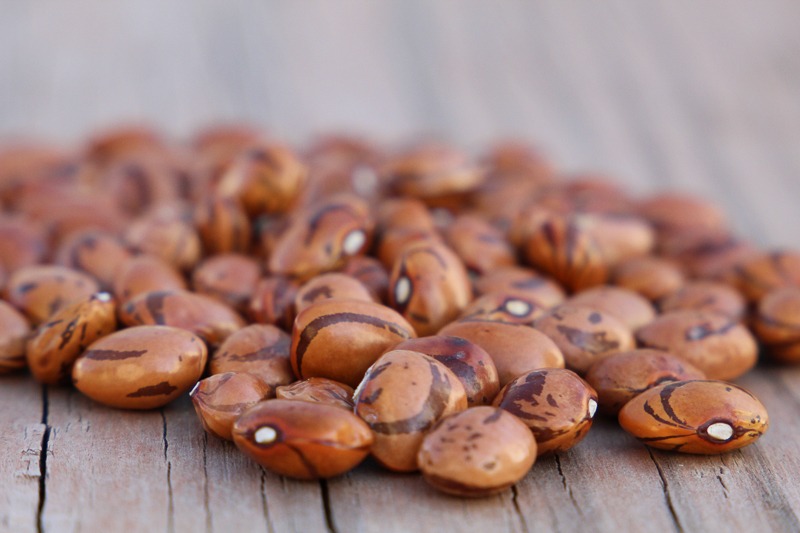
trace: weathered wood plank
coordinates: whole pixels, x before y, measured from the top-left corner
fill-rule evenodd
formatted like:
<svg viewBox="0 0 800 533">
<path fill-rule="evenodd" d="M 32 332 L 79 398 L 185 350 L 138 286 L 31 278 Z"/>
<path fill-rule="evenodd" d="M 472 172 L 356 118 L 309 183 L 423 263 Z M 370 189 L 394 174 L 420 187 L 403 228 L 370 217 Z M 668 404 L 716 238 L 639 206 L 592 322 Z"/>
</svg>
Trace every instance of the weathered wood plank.
<svg viewBox="0 0 800 533">
<path fill-rule="evenodd" d="M 159 412 L 136 412 L 122 411 L 100 406 L 72 389 L 50 389 L 47 422 L 50 428 L 45 501 L 41 523 L 46 530 L 71 533 L 85 531 L 142 531 L 146 525 L 150 531 L 167 531 L 173 500 L 168 467 L 163 418 Z"/>
<path fill-rule="evenodd" d="M 41 388 L 32 384 L 29 376 L 22 375 L 0 376 L 0 469 L 0 531 L 12 531 L 25 533 L 37 531 L 39 509 L 41 476 L 43 471 L 42 460 L 42 445 L 45 440 L 45 426 L 42 422 L 43 412 L 43 393 Z"/>
</svg>

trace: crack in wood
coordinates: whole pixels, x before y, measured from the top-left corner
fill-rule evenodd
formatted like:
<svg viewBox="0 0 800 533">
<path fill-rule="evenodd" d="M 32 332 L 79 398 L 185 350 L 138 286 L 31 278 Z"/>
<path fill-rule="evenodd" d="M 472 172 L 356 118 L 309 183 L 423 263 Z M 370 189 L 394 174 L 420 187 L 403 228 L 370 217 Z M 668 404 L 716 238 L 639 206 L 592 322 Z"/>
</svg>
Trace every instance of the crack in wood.
<svg viewBox="0 0 800 533">
<path fill-rule="evenodd" d="M 326 527 L 330 533 L 338 533 L 335 523 L 331 506 L 330 501 L 328 484 L 326 479 L 320 479 L 320 483 L 321 495 Z"/>
<path fill-rule="evenodd" d="M 206 529 L 207 533 L 213 533 L 213 526 L 212 515 L 210 505 L 210 500 L 207 457 L 208 439 L 208 433 L 203 430 L 203 472 L 204 476 L 203 483 L 203 499 L 205 511 L 205 515 Z"/>
<path fill-rule="evenodd" d="M 657 470 L 662 486 L 662 490 L 664 494 L 667 505 L 669 511 L 677 531 L 683 533 L 684 529 L 674 506 L 670 492 L 667 480 L 660 465 L 654 455 L 652 450 L 646 447 L 646 449 Z"/>
<path fill-rule="evenodd" d="M 44 533 L 43 522 L 43 512 L 46 500 L 47 455 L 51 429 L 48 424 L 49 412 L 49 402 L 48 389 L 46 385 L 41 385 L 42 397 L 42 415 L 41 422 L 45 428 L 42 436 L 39 463 L 39 494 L 36 518 L 36 527 L 38 533 Z"/>
<path fill-rule="evenodd" d="M 170 533 L 175 533 L 175 516 L 174 498 L 171 477 L 171 462 L 168 458 L 168 453 L 169 447 L 166 416 L 163 407 L 160 411 L 162 422 L 163 431 L 162 435 L 164 447 L 164 459 L 167 466 L 167 477 L 168 499 L 167 531 Z"/>
<path fill-rule="evenodd" d="M 519 493 L 516 485 L 511 485 L 511 492 L 512 496 L 511 498 L 512 504 L 521 526 L 523 531 L 526 533 L 529 533 L 530 531 L 525 517 L 521 510 L 518 500 Z"/>
<path fill-rule="evenodd" d="M 260 490 L 262 506 L 262 510 L 267 528 L 268 533 L 274 533 L 274 529 L 272 523 L 268 506 L 268 502 L 266 492 L 266 480 L 267 474 L 266 470 L 262 467 L 260 467 L 261 472 L 260 485 Z"/>
<path fill-rule="evenodd" d="M 574 495 L 573 491 L 571 487 L 568 483 L 563 471 L 561 463 L 560 456 L 556 453 L 554 455 L 555 461 L 559 475 L 561 478 L 563 487 L 569 498 L 572 504 L 580 516 L 583 516 L 583 512 Z"/>
</svg>

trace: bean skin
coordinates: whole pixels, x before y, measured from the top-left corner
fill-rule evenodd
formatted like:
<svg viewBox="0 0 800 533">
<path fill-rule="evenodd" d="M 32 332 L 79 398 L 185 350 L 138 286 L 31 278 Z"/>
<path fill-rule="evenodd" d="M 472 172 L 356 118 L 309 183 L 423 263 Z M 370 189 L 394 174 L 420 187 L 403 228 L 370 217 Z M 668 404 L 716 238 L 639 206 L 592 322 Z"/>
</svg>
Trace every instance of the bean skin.
<svg viewBox="0 0 800 533">
<path fill-rule="evenodd" d="M 539 455 L 567 450 L 579 443 L 586 435 L 591 427 L 598 404 L 598 397 L 596 391 L 575 373 L 565 369 L 544 369 L 525 374 L 507 384 L 496 397 L 492 405 L 505 409 L 522 420 L 532 431 L 537 443 Z"/>
<path fill-rule="evenodd" d="M 418 453 L 417 462 L 426 481 L 436 488 L 450 494 L 467 497 L 484 497 L 503 491 L 525 476 L 535 461 L 537 454 L 537 445 L 529 428 L 516 417 L 504 410 L 485 406 L 471 408 L 441 420 L 425 437 Z"/>
<path fill-rule="evenodd" d="M 534 323 L 534 327 L 552 339 L 563 353 L 567 367 L 580 374 L 584 374 L 592 364 L 614 353 L 634 349 L 635 343 L 632 332 L 620 321 L 613 316 L 591 308 L 565 304 L 552 310 Z"/>
<path fill-rule="evenodd" d="M 312 479 L 329 478 L 345 473 L 359 464 L 369 453 L 373 440 L 373 434 L 365 423 L 352 413 L 338 407 L 321 403 L 275 399 L 260 403 L 250 408 L 235 421 L 232 432 L 234 443 L 246 455 L 268 470 L 296 479 Z"/>
<path fill-rule="evenodd" d="M 619 424 L 628 432 L 649 446 L 666 450 L 697 454 L 716 454 L 728 452 L 751 444 L 767 431 L 769 423 L 766 409 L 751 393 L 735 385 L 720 381 L 696 380 L 664 384 L 648 390 L 628 402 L 619 413 Z"/>
<path fill-rule="evenodd" d="M 448 368 L 434 359 L 420 353 L 404 350 L 395 350 L 386 353 L 370 367 L 355 393 L 355 413 L 365 421 L 375 434 L 375 441 L 371 451 L 373 456 L 388 469 L 401 472 L 417 471 L 417 454 L 425 433 L 441 418 L 467 408 L 466 393 L 462 384 Z"/>
<path fill-rule="evenodd" d="M 297 378 L 324 377 L 344 383 L 352 387 L 357 386 L 370 366 L 388 349 L 400 342 L 416 336 L 414 330 L 408 322 L 394 310 L 376 303 L 353 300 L 325 300 L 309 307 L 297 316 L 292 335 L 292 367 Z"/>
<path fill-rule="evenodd" d="M 648 349 L 643 349 L 615 354 L 594 364 L 586 374 L 586 381 L 598 392 L 600 412 L 611 415 L 616 415 L 623 405 L 642 392 L 666 382 L 681 381 L 696 379 L 705 379 L 705 374 L 689 363 L 667 352 Z"/>
<path fill-rule="evenodd" d="M 448 367 L 457 377 L 464 387 L 467 394 L 467 400 L 470 407 L 478 405 L 490 404 L 499 390 L 499 377 L 494 362 L 486 351 L 475 343 L 459 337 L 440 335 L 432 336 L 406 340 L 394 346 L 391 350 L 407 350 L 419 352 L 433 358 Z"/>
<path fill-rule="evenodd" d="M 446 246 L 434 243 L 423 243 L 411 244 L 405 248 L 401 256 L 394 265 L 390 279 L 389 304 L 404 316 L 419 335 L 431 335 L 456 318 L 468 303 L 471 297 L 471 287 L 467 272 L 461 260 Z"/>
<path fill-rule="evenodd" d="M 325 378 L 308 378 L 308 379 L 281 386 L 276 389 L 276 397 L 280 399 L 316 402 L 338 406 L 350 411 L 355 407 L 352 398 L 355 391 L 347 385 Z"/>
<path fill-rule="evenodd" d="M 209 369 L 211 374 L 216 374 L 230 372 L 246 372 L 256 376 L 264 382 L 274 388 L 292 383 L 295 379 L 290 363 L 291 337 L 275 326 L 263 324 L 251 324 L 231 334 L 210 357 Z"/>
<path fill-rule="evenodd" d="M 573 292 L 578 292 L 587 288 L 605 283 L 608 277 L 608 266 L 598 244 L 590 233 L 583 229 L 577 218 L 571 217 L 554 216 L 543 221 L 527 238 L 522 247 L 523 253 L 529 264 L 549 274 Z"/>
<path fill-rule="evenodd" d="M 251 406 L 274 396 L 274 390 L 256 376 L 246 373 L 227 372 L 213 375 L 198 382 L 190 392 L 190 396 L 196 412 L 205 430 L 210 434 L 226 440 L 233 440 L 232 429 L 237 418 Z"/>
<path fill-rule="evenodd" d="M 542 368 L 563 368 L 565 364 L 564 356 L 556 344 L 545 334 L 528 326 L 489 321 L 459 321 L 450 324 L 440 331 L 438 335 L 448 335 L 464 338 L 478 345 L 489 354 L 497 369 L 500 387 L 522 374 Z"/>
<path fill-rule="evenodd" d="M 68 382 L 74 362 L 90 344 L 116 330 L 117 323 L 115 302 L 108 293 L 97 293 L 85 300 L 77 302 L 57 312 L 46 322 L 39 326 L 27 343 L 26 354 L 29 368 L 35 379 L 41 383 L 53 385 Z"/>
<path fill-rule="evenodd" d="M 145 325 L 162 325 L 178 327 L 191 331 L 211 345 L 218 345 L 234 332 L 244 327 L 245 322 L 235 311 L 223 303 L 207 296 L 180 290 L 154 291 L 141 294 L 121 306 L 119 313 L 120 321 L 128 326 Z"/>
<path fill-rule="evenodd" d="M 30 333 L 30 325 L 26 317 L 5 301 L 0 300 L 0 375 L 23 369 L 26 365 L 26 341 Z"/>
<path fill-rule="evenodd" d="M 751 333 L 735 319 L 723 314 L 713 312 L 688 310 L 671 312 L 660 316 L 655 320 L 635 333 L 640 346 L 667 351 L 687 361 L 706 374 L 709 379 L 729 380 L 737 378 L 747 372 L 756 364 L 758 351 L 755 339 Z"/>
<path fill-rule="evenodd" d="M 23 312 L 33 325 L 37 325 L 48 319 L 51 315 L 69 304 L 89 297 L 99 291 L 99 286 L 95 280 L 86 274 L 65 267 L 37 265 L 21 268 L 12 274 L 5 289 L 8 301 Z"/>
<path fill-rule="evenodd" d="M 72 370 L 73 383 L 78 390 L 95 401 L 113 407 L 125 409 L 151 409 L 165 405 L 186 392 L 198 381 L 205 367 L 207 359 L 207 347 L 199 337 L 186 330 L 165 326 L 140 326 L 124 329 L 95 341 L 77 360 Z"/>
</svg>

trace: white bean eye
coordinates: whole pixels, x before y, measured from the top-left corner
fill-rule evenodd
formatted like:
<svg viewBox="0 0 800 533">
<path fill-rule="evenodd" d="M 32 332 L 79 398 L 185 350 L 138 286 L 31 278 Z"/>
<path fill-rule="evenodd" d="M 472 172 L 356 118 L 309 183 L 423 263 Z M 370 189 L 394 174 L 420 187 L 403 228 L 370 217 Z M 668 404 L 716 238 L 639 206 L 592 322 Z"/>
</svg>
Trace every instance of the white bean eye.
<svg viewBox="0 0 800 533">
<path fill-rule="evenodd" d="M 709 436 L 715 440 L 722 441 L 727 441 L 732 437 L 734 432 L 732 427 L 726 423 L 719 422 L 711 425 L 707 428 L 706 432 Z"/>
<path fill-rule="evenodd" d="M 269 444 L 275 441 L 277 437 L 277 431 L 272 427 L 268 426 L 264 426 L 255 431 L 254 438 L 256 443 L 261 444 Z"/>
<path fill-rule="evenodd" d="M 94 295 L 95 299 L 101 302 L 107 302 L 111 301 L 111 294 L 107 292 L 99 292 Z"/>
<path fill-rule="evenodd" d="M 588 409 L 590 418 L 593 418 L 596 413 L 598 406 L 597 402 L 593 399 L 589 399 L 588 405 Z"/>
<path fill-rule="evenodd" d="M 529 314 L 531 310 L 530 304 L 521 300 L 513 299 L 507 301 L 504 306 L 506 311 L 510 314 L 514 316 L 520 317 L 525 316 Z"/>
<path fill-rule="evenodd" d="M 408 277 L 404 276 L 398 279 L 395 285 L 394 292 L 395 298 L 395 302 L 400 305 L 405 304 L 408 300 L 410 296 L 411 292 L 411 283 Z"/>
<path fill-rule="evenodd" d="M 364 244 L 366 240 L 366 236 L 363 230 L 356 229 L 350 232 L 344 238 L 342 247 L 345 255 L 352 255 L 358 252 Z"/>
</svg>

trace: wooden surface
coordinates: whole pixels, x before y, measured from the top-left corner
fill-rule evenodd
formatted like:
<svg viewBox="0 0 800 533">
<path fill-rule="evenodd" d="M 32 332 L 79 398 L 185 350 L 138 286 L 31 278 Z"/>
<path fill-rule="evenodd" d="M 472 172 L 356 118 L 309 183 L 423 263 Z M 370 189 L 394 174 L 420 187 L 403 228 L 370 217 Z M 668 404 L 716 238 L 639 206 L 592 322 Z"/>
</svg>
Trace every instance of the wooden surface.
<svg viewBox="0 0 800 533">
<path fill-rule="evenodd" d="M 124 119 L 152 121 L 176 136 L 213 121 L 247 119 L 297 143 L 314 133 L 338 128 L 363 132 L 394 143 L 415 134 L 439 135 L 474 149 L 499 136 L 517 135 L 539 141 L 566 170 L 598 170 L 642 193 L 675 187 L 717 199 L 727 210 L 737 230 L 765 246 L 798 246 L 800 179 L 800 4 L 787 0 L 752 2 L 707 1 L 505 2 L 347 2 L 169 1 L 39 0 L 34 2 L 0 1 L 0 136 L 35 135 L 72 143 L 93 128 Z M 762 367 L 739 381 L 761 398 L 771 414 L 772 429 L 757 445 L 720 457 L 697 457 L 649 451 L 608 422 L 600 420 L 583 443 L 570 452 L 539 460 L 530 474 L 513 489 L 488 500 L 464 501 L 437 494 L 417 476 L 389 474 L 368 463 L 344 477 L 321 483 L 298 483 L 259 470 L 228 444 L 206 437 L 186 400 L 157 412 L 129 413 L 102 408 L 69 389 L 41 388 L 25 376 L 0 378 L 0 531 L 26 532 L 427 531 L 800 531 L 800 369 Z"/>
</svg>

